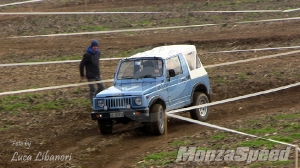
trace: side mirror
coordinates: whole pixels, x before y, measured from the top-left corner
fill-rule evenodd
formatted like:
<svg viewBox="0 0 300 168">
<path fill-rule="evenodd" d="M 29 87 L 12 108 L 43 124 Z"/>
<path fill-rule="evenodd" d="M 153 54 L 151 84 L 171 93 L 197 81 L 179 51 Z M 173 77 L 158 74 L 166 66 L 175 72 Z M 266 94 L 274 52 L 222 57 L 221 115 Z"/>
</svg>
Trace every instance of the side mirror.
<svg viewBox="0 0 300 168">
<path fill-rule="evenodd" d="M 169 77 L 174 77 L 175 75 L 175 70 L 173 69 L 171 69 L 167 72 L 169 73 Z"/>
</svg>

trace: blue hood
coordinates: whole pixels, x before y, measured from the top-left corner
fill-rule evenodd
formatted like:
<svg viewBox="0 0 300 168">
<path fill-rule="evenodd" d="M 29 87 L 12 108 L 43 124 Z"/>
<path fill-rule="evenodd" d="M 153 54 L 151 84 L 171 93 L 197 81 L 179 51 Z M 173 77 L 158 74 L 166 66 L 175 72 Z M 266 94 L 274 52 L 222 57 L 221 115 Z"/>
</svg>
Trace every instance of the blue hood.
<svg viewBox="0 0 300 168">
<path fill-rule="evenodd" d="M 97 54 L 97 53 L 101 51 L 98 49 L 97 48 L 96 52 L 93 51 L 91 46 L 89 46 L 86 51 L 92 54 Z"/>
<path fill-rule="evenodd" d="M 122 84 L 112 86 L 98 93 L 96 97 L 108 97 L 117 96 L 115 97 L 122 96 L 127 96 L 144 95 L 152 92 L 158 89 L 156 88 L 157 84 L 157 83 L 154 82 L 152 83 L 140 83 Z"/>
</svg>

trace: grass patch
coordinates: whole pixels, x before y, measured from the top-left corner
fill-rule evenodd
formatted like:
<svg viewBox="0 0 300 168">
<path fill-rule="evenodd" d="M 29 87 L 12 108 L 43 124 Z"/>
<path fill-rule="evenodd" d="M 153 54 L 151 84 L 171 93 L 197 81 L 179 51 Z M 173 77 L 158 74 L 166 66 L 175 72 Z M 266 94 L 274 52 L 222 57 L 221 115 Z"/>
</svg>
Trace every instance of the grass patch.
<svg viewBox="0 0 300 168">
<path fill-rule="evenodd" d="M 292 143 L 294 139 L 292 137 L 288 136 L 274 136 L 270 137 L 271 139 L 283 142 Z"/>
<path fill-rule="evenodd" d="M 256 124 L 260 121 L 254 120 L 250 120 L 245 122 L 246 125 L 251 125 Z"/>
<path fill-rule="evenodd" d="M 243 72 L 239 74 L 238 73 L 238 78 L 241 80 L 245 80 L 247 75 L 245 75 L 247 74 Z"/>
<path fill-rule="evenodd" d="M 300 133 L 294 133 L 289 136 L 295 139 L 300 139 Z"/>
<path fill-rule="evenodd" d="M 82 89 L 78 87 L 74 89 L 76 90 L 73 91 L 74 94 L 79 94 L 84 92 L 86 92 L 82 90 Z"/>
<path fill-rule="evenodd" d="M 85 153 L 84 154 L 80 154 L 79 156 L 79 160 L 83 160 L 89 157 L 90 155 Z"/>
<path fill-rule="evenodd" d="M 160 152 L 147 155 L 144 159 L 144 160 L 143 164 L 138 167 L 149 167 L 150 165 L 153 166 L 162 166 L 170 163 L 175 160 L 176 157 L 178 152 L 177 150 L 173 151 L 165 152 Z"/>
<path fill-rule="evenodd" d="M 8 95 L 10 96 L 5 97 L 2 99 L 0 99 L 0 110 L 6 111 L 10 111 L 23 108 L 28 108 L 28 104 L 26 102 L 22 101 L 19 100 L 21 99 L 17 96 L 13 95 Z"/>
<path fill-rule="evenodd" d="M 239 146 L 247 147 L 251 148 L 249 147 L 253 148 L 257 148 L 266 147 L 268 149 L 270 149 L 274 147 L 277 143 L 272 142 L 264 140 L 258 139 L 259 140 L 255 140 L 240 142 L 236 145 Z"/>
<path fill-rule="evenodd" d="M 277 129 L 273 127 L 267 126 L 263 128 L 254 128 L 250 129 L 246 128 L 241 128 L 237 130 L 244 132 L 251 134 L 258 135 L 262 135 L 270 133 L 273 133 L 277 131 Z"/>
<path fill-rule="evenodd" d="M 210 138 L 216 140 L 221 140 L 225 138 L 227 136 L 225 132 L 220 132 L 215 135 Z"/>
<path fill-rule="evenodd" d="M 197 150 L 195 151 L 200 150 L 211 150 L 211 148 L 199 147 L 195 149 Z"/>
<path fill-rule="evenodd" d="M 5 97 L 2 99 L 5 101 L 11 101 L 16 100 L 20 97 L 14 95 L 10 95 Z"/>
<path fill-rule="evenodd" d="M 217 79 L 216 82 L 217 83 L 226 83 L 226 79 L 221 77 Z"/>
<path fill-rule="evenodd" d="M 216 144 L 212 146 L 214 147 L 212 148 L 216 149 L 220 149 L 224 146 L 221 144 Z M 206 150 L 208 150 L 207 148 Z"/>
<path fill-rule="evenodd" d="M 6 128 L 0 127 L 0 131 L 4 131 L 8 129 L 10 128 L 8 127 L 4 127 Z"/>
<path fill-rule="evenodd" d="M 21 127 L 17 125 L 13 125 L 9 126 L 5 125 L 4 127 L 0 127 L 0 131 L 4 131 L 14 128 L 21 129 Z"/>
<path fill-rule="evenodd" d="M 0 110 L 3 111 L 9 112 L 14 115 L 16 115 L 21 111 L 33 111 L 52 110 L 57 110 L 72 106 L 82 106 L 89 105 L 90 101 L 86 98 L 77 98 L 73 100 L 61 98 L 58 98 L 56 93 L 44 93 L 42 94 L 27 94 L 19 96 L 8 96 L 1 99 L 0 100 Z"/>
<path fill-rule="evenodd" d="M 282 114 L 274 116 L 274 119 L 279 120 L 283 120 L 296 118 L 300 117 L 300 114 Z"/>
<path fill-rule="evenodd" d="M 212 15 L 208 18 L 210 18 L 210 20 L 217 22 L 222 22 L 220 21 L 224 20 L 222 16 L 220 15 Z"/>
<path fill-rule="evenodd" d="M 177 151 L 174 151 L 170 152 L 160 152 L 152 154 L 149 155 L 145 157 L 145 160 L 159 160 L 163 159 L 167 157 L 172 157 L 177 156 Z"/>
<path fill-rule="evenodd" d="M 72 103 L 69 104 L 73 105 L 74 104 L 79 106 L 86 105 L 90 105 L 90 100 L 88 99 L 81 99 L 83 98 L 79 99 L 72 100 Z"/>
<path fill-rule="evenodd" d="M 292 123 L 285 123 L 284 126 L 283 130 L 287 132 L 292 132 L 300 130 L 300 124 L 296 123 L 298 124 Z"/>
<path fill-rule="evenodd" d="M 294 161 L 290 160 L 286 160 L 288 161 L 281 161 L 265 162 L 260 162 L 254 163 L 250 165 L 249 164 L 249 168 L 253 168 L 264 167 L 266 166 L 270 167 L 277 166 L 275 167 L 279 166 L 283 166 L 292 164 Z"/>
<path fill-rule="evenodd" d="M 16 115 L 20 112 L 16 111 L 12 111 L 11 113 L 12 115 Z"/>
<path fill-rule="evenodd" d="M 17 103 L 13 104 L 15 103 L 11 104 L 7 103 L 7 104 L 4 105 L 4 104 L 0 106 L 0 109 L 3 109 L 5 111 L 10 111 L 22 108 L 28 108 L 28 104 L 24 103 Z"/>
<path fill-rule="evenodd" d="M 147 19 L 143 19 L 139 21 L 135 24 L 146 26 L 151 25 L 151 21 Z"/>
<path fill-rule="evenodd" d="M 286 160 L 288 161 L 279 161 L 271 162 L 271 165 L 274 166 L 282 166 L 291 164 L 295 161 L 291 160 Z"/>
<path fill-rule="evenodd" d="M 33 109 L 40 110 L 44 110 L 44 109 L 48 110 L 59 109 L 63 109 L 63 105 L 64 103 L 68 103 L 68 101 L 58 100 L 53 100 L 55 101 L 47 102 L 43 102 L 38 104 L 33 107 Z"/>
<path fill-rule="evenodd" d="M 185 146 L 190 144 L 191 142 L 188 140 L 182 140 L 184 141 L 180 140 L 176 140 L 172 142 L 171 141 L 170 146 L 176 147 L 181 146 Z"/>
</svg>

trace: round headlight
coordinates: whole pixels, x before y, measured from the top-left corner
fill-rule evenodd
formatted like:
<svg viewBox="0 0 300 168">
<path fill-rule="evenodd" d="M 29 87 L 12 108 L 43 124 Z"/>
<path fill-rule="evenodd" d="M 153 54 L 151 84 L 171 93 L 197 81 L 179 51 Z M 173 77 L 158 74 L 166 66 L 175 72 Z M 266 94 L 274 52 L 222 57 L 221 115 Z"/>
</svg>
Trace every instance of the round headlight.
<svg viewBox="0 0 300 168">
<path fill-rule="evenodd" d="M 102 100 L 98 100 L 98 102 L 97 103 L 99 107 L 103 107 L 104 105 L 104 101 Z"/>
<path fill-rule="evenodd" d="M 137 105 L 141 105 L 142 103 L 142 102 L 141 98 L 135 98 L 135 104 Z"/>
</svg>

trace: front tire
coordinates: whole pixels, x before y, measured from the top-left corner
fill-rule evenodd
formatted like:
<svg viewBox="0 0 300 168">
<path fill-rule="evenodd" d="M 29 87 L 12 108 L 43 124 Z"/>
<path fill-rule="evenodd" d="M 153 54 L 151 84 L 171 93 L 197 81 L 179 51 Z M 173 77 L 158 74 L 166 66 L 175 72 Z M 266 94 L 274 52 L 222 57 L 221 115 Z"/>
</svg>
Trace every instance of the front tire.
<svg viewBox="0 0 300 168">
<path fill-rule="evenodd" d="M 101 133 L 102 134 L 110 134 L 112 133 L 113 123 L 111 120 L 98 120 L 98 126 Z"/>
<path fill-rule="evenodd" d="M 163 106 L 160 104 L 153 104 L 150 109 L 151 121 L 151 129 L 152 133 L 156 135 L 160 135 L 164 134 L 165 128 L 165 115 Z"/>
<path fill-rule="evenodd" d="M 208 106 L 206 107 L 200 108 L 191 110 L 190 113 L 191 118 L 197 120 L 202 121 L 206 121 L 206 120 L 208 117 L 209 112 L 209 108 Z M 193 101 L 192 106 L 195 106 L 203 104 L 209 103 L 209 100 L 207 96 L 206 95 L 206 94 L 199 92 L 195 92 L 193 96 Z"/>
</svg>

